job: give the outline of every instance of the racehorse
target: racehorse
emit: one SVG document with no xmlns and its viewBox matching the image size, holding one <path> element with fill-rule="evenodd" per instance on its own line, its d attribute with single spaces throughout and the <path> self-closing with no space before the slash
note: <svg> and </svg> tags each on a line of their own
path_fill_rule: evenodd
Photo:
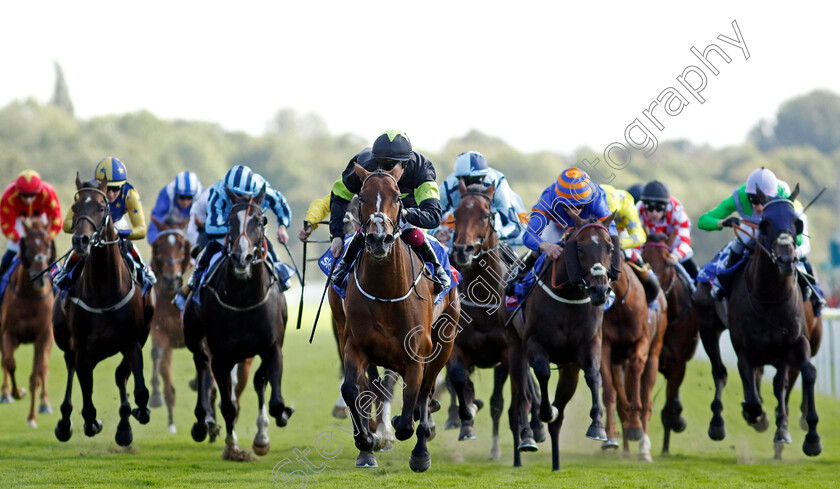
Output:
<svg viewBox="0 0 840 489">
<path fill-rule="evenodd" d="M 68 441 L 72 435 L 72 423 L 70 419 L 73 376 L 78 376 L 83 398 L 84 433 L 88 436 L 94 436 L 102 430 L 102 422 L 96 418 L 96 410 L 92 401 L 93 369 L 101 361 L 120 352 L 124 356 L 114 374 L 120 395 L 119 419 L 115 439 L 119 446 L 129 446 L 134 438 L 128 418 L 131 414 L 142 424 L 148 423 L 150 413 L 148 406 L 149 393 L 145 384 L 141 349 L 148 337 L 155 304 L 154 292 L 150 291 L 145 297 L 129 263 L 120 251 L 120 241 L 111 217 L 106 193 L 107 181 L 82 183 L 77 173 L 75 201 L 73 205 L 72 241 L 74 253 L 83 258 L 81 274 L 71 285 L 65 296 L 54 302 L 52 318 L 55 342 L 64 352 L 67 375 L 65 398 L 61 406 L 62 416 L 55 427 L 55 435 L 61 441 Z M 134 377 L 134 397 L 137 407 L 131 410 L 126 388 L 129 373 Z"/>
<path fill-rule="evenodd" d="M 614 416 L 617 396 L 619 418 L 622 424 L 624 456 L 629 456 L 629 441 L 639 441 L 639 460 L 651 462 L 650 449 L 651 445 L 648 435 L 648 424 L 652 410 L 652 390 L 658 373 L 659 357 L 666 329 L 667 305 L 665 298 L 660 292 L 656 297 L 656 308 L 648 309 L 646 295 L 641 282 L 628 264 L 622 259 L 622 272 L 612 285 L 616 296 L 614 304 L 603 315 L 601 371 L 603 382 L 603 397 L 606 414 L 606 429 L 607 439 L 601 447 L 605 449 L 618 447 Z"/>
<path fill-rule="evenodd" d="M 392 419 L 396 438 L 402 442 L 412 436 L 415 418 L 420 422 L 416 431 L 417 441 L 408 463 L 413 471 L 423 472 L 431 466 L 431 457 L 427 448 L 427 440 L 433 435 L 430 408 L 436 377 L 449 358 L 460 312 L 458 296 L 454 287 L 435 306 L 433 284 L 423 262 L 400 237 L 401 202 L 398 181 L 404 170 L 398 165 L 390 171 L 368 172 L 358 164 L 354 170 L 363 182 L 359 195 L 362 225 L 359 231 L 364 236 L 365 246 L 348 281 L 345 304 L 346 336 L 344 343 L 345 377 L 341 387 L 343 397 L 350 410 L 355 429 L 354 440 L 360 452 L 356 462 L 357 467 L 368 467 L 377 465 L 372 451 L 383 443 L 377 434 L 370 431 L 365 410 L 356 403 L 363 398 L 360 394 L 369 389 L 365 373 L 369 364 L 375 364 L 398 373 L 404 381 L 402 413 Z"/>
<path fill-rule="evenodd" d="M 454 212 L 455 228 L 450 258 L 464 278 L 459 285 L 461 301 L 460 331 L 457 335 L 447 367 L 448 375 L 457 397 L 457 408 L 460 425 L 459 440 L 475 439 L 474 416 L 478 408 L 470 375 L 475 368 L 494 368 L 494 386 L 490 404 L 493 427 L 490 455 L 494 460 L 500 458 L 499 435 L 499 423 L 504 407 L 503 386 L 511 372 L 511 404 L 518 403 L 517 409 L 511 408 L 510 428 L 515 435 L 514 466 L 522 466 L 519 450 L 534 451 L 538 449 L 535 438 L 545 439 L 544 427 L 538 418 L 539 406 L 539 392 L 528 370 L 519 333 L 515 327 L 504 327 L 510 315 L 505 306 L 505 286 L 509 272 L 501 255 L 499 237 L 494 228 L 491 204 L 495 190 L 493 185 L 485 189 L 480 185 L 467 187 L 460 181 L 459 188 L 461 200 Z M 512 413 L 528 413 L 530 401 L 532 415 L 531 426 L 526 420 L 515 418 Z"/>
<path fill-rule="evenodd" d="M 1 403 L 23 398 L 24 390 L 17 385 L 15 376 L 16 364 L 13 353 L 21 343 L 34 343 L 33 368 L 29 384 L 31 395 L 30 411 L 26 423 L 33 428 L 37 427 L 35 408 L 36 388 L 41 387 L 39 414 L 52 414 L 47 392 L 48 359 L 53 343 L 51 324 L 53 297 L 52 285 L 45 272 L 47 267 L 55 258 L 55 247 L 43 220 L 26 218 L 22 221 L 24 233 L 19 243 L 20 249 L 19 255 L 20 263 L 10 275 L 9 282 L 2 298 L 2 315 L 0 319 L 0 332 L 2 347 L 3 383 Z M 7 383 L 11 376 L 11 392 Z"/>
<path fill-rule="evenodd" d="M 715 394 L 711 407 L 713 414 L 708 431 L 710 438 L 717 441 L 723 440 L 727 432 L 722 415 L 723 405 L 721 399 L 728 375 L 720 354 L 719 339 L 722 331 L 733 326 L 731 312 L 733 298 L 723 302 L 715 301 L 711 296 L 709 283 L 700 283 L 694 295 L 695 305 L 697 311 L 700 336 L 705 350 L 710 359 L 715 387 Z M 814 317 L 811 301 L 805 301 L 801 308 L 804 312 L 804 327 L 802 334 L 808 345 L 809 358 L 818 352 L 822 335 L 822 324 L 821 317 Z M 793 386 L 799 374 L 799 366 L 790 363 L 786 367 L 788 380 L 784 386 L 785 398 L 785 424 L 787 421 L 787 403 Z M 760 408 L 756 409 L 753 404 L 750 408 L 752 413 L 759 412 L 757 417 L 750 416 L 748 423 L 760 433 L 769 428 L 769 419 Z M 808 417 L 811 410 L 805 383 L 801 408 L 800 426 L 810 432 L 810 424 Z M 759 389 L 764 364 L 752 365 L 753 380 L 751 384 L 755 389 L 755 395 L 760 399 Z M 783 444 L 790 442 L 786 423 L 785 429 L 778 433 L 779 439 L 774 441 L 775 453 L 776 458 L 780 458 Z M 772 255 L 766 251 L 772 249 L 762 245 L 763 258 L 750 260 L 751 266 L 756 267 L 755 263 L 773 262 Z M 810 438 L 811 443 L 808 449 L 813 452 L 819 445 L 818 434 L 816 439 Z M 791 340 L 790 351 L 796 351 L 800 346 Z M 736 231 L 736 235 L 750 233 L 739 227 Z M 743 379 L 744 373 L 739 355 L 739 371 Z M 746 276 L 746 265 L 736 272 Z M 786 291 L 786 283 L 781 280 L 780 291 Z M 763 290 L 761 295 L 749 296 L 760 298 L 770 292 Z M 787 305 L 784 301 L 779 301 L 778 308 Z M 791 296 L 787 298 L 788 303 L 796 295 L 791 292 Z M 781 274 L 773 279 L 780 283 Z M 794 328 L 781 328 L 790 329 L 789 333 L 794 334 Z M 763 201 L 768 202 L 767 196 L 762 196 Z M 776 255 L 775 262 L 782 262 Z M 782 382 L 777 374 L 776 382 Z M 732 286 L 733 292 L 736 287 L 734 281 Z M 802 291 L 796 291 L 800 298 Z M 810 444 L 807 436 L 805 444 Z M 791 199 L 795 198 L 797 194 L 792 194 Z M 797 226 L 794 219 L 792 226 Z M 766 227 L 773 226 L 767 222 Z M 779 318 L 774 323 L 779 324 Z M 782 242 L 788 241 L 784 237 Z M 781 203 L 782 199 L 776 199 Z"/>
<path fill-rule="evenodd" d="M 191 295 L 185 307 L 183 322 L 186 347 L 192 352 L 197 373 L 198 392 L 195 412 L 196 420 L 191 431 L 193 439 L 199 442 L 204 440 L 214 419 L 211 397 L 213 377 L 221 394 L 221 410 L 226 426 L 226 437 L 223 458 L 227 460 L 254 461 L 253 455 L 239 448 L 234 428 L 239 408 L 230 395 L 232 366 L 258 354 L 262 361 L 255 373 L 253 382 L 258 398 L 257 430 L 252 447 L 256 454 L 265 455 L 270 449 L 268 433 L 269 413 L 280 427 L 285 426 L 294 410 L 286 405 L 281 393 L 282 347 L 287 319 L 286 297 L 280 290 L 268 253 L 268 245 L 264 232 L 266 221 L 261 206 L 265 196 L 265 187 L 255 196 L 239 195 L 226 187 L 227 195 L 232 205 L 228 219 L 229 228 L 225 240 L 225 247 L 216 269 L 206 271 L 203 286 Z M 270 382 L 271 394 L 267 411 L 265 404 L 265 388 Z M 200 304 L 196 303 L 195 294 L 200 294 Z"/>
<path fill-rule="evenodd" d="M 657 234 L 649 235 L 643 247 L 642 256 L 645 262 L 649 264 L 659 279 L 663 292 L 667 299 L 667 327 L 659 360 L 659 370 L 667 379 L 666 401 L 661 413 L 664 430 L 662 453 L 669 454 L 670 437 L 671 431 L 679 433 L 685 429 L 687 424 L 685 419 L 681 414 L 683 409 L 679 395 L 679 389 L 685 377 L 686 364 L 694 355 L 699 341 L 697 312 L 694 306 L 692 292 L 687 285 L 678 277 L 675 265 L 669 261 L 670 251 L 668 244 L 672 243 L 676 233 L 671 235 Z"/>
<path fill-rule="evenodd" d="M 541 390 L 540 419 L 549 424 L 552 448 L 552 470 L 560 470 L 559 455 L 559 432 L 563 419 L 564 408 L 576 390 L 580 368 L 584 369 L 584 377 L 590 390 L 592 406 L 589 414 L 592 421 L 586 433 L 588 438 L 605 441 L 606 435 L 601 419 L 602 410 L 599 400 L 601 385 L 600 365 L 601 361 L 601 334 L 603 310 L 609 288 L 607 267 L 611 265 L 614 248 L 608 230 L 613 218 L 609 217 L 602 222 L 584 221 L 573 212 L 569 212 L 574 224 L 564 245 L 563 260 L 546 260 L 542 269 L 552 277 L 544 283 L 539 273 L 533 290 L 524 305 L 525 325 L 524 343 L 528 361 L 537 377 Z M 549 398 L 550 363 L 558 364 L 559 378 L 553 405 Z"/>
<path fill-rule="evenodd" d="M 777 398 L 775 443 L 776 455 L 780 459 L 783 444 L 792 442 L 788 428 L 788 392 L 792 387 L 789 370 L 794 369 L 801 371 L 803 384 L 803 403 L 806 407 L 805 420 L 809 424 L 802 451 L 810 457 L 821 454 L 822 446 L 817 430 L 818 418 L 814 402 L 814 390 L 816 370 L 810 360 L 811 350 L 803 296 L 797 283 L 795 258 L 796 236 L 802 232 L 803 223 L 794 209 L 793 202 L 799 191 L 798 184 L 789 198 L 777 198 L 769 200 L 758 190 L 759 197 L 766 202 L 758 229 L 755 252 L 746 265 L 734 278 L 729 306 L 729 327 L 733 345 L 738 358 L 738 366 L 744 389 L 745 399 L 742 405 L 742 414 L 749 424 L 754 425 L 767 416 L 761 408 L 762 401 L 758 387 L 759 379 L 755 374 L 756 369 L 765 365 L 773 365 L 777 371 L 774 381 L 774 392 Z"/>
</svg>

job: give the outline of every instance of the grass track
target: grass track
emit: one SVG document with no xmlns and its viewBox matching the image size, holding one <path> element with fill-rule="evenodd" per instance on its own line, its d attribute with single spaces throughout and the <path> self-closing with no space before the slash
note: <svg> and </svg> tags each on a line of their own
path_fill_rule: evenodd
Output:
<svg viewBox="0 0 840 489">
<path fill-rule="evenodd" d="M 335 426 L 329 412 L 338 394 L 338 365 L 334 341 L 323 317 L 313 346 L 307 342 L 315 310 L 305 309 L 304 329 L 286 333 L 283 395 L 297 409 L 287 428 L 270 427 L 271 452 L 256 463 L 242 464 L 221 461 L 222 440 L 213 445 L 194 443 L 189 435 L 196 395 L 186 386 L 194 371 L 191 357 L 186 350 L 175 351 L 174 361 L 177 397 L 175 421 L 179 432 L 173 436 L 167 433 L 165 408 L 154 409 L 150 424 L 141 427 L 132 417 L 134 444 L 126 451 L 114 443 L 118 404 L 113 377 L 116 357 L 101 363 L 95 371 L 94 399 L 105 429 L 93 439 L 83 436 L 80 392 L 75 382 L 73 422 L 74 434 L 68 443 L 59 443 L 53 435 L 66 376 L 60 349 L 54 348 L 50 361 L 49 393 L 56 414 L 39 416 L 37 430 L 26 427 L 29 397 L 10 405 L 0 405 L 0 487 L 288 487 L 481 488 L 498 487 L 655 488 L 660 489 L 681 487 L 750 488 L 782 487 L 837 488 L 840 478 L 840 400 L 819 396 L 817 401 L 824 452 L 817 458 L 807 458 L 800 449 L 805 434 L 794 420 L 791 430 L 794 442 L 786 448 L 783 462 L 773 461 L 772 430 L 757 434 L 740 418 L 741 385 L 733 368 L 724 401 L 728 435 L 723 442 L 712 442 L 707 435 L 712 390 L 709 364 L 692 362 L 682 392 L 688 426 L 685 432 L 672 436 L 670 457 L 660 457 L 662 431 L 658 410 L 664 403 L 664 379 L 660 376 L 655 391 L 656 408 L 652 420 L 653 465 L 622 458 L 619 452 L 601 453 L 600 444 L 583 436 L 589 420 L 585 383 L 581 381 L 561 432 L 561 473 L 551 473 L 548 442 L 535 454 L 523 454 L 524 467 L 514 470 L 506 412 L 501 423 L 502 461 L 488 460 L 490 417 L 487 408 L 477 414 L 478 441 L 457 442 L 457 431 L 442 431 L 430 444 L 432 467 L 426 474 L 413 474 L 407 464 L 413 441 L 400 442 L 392 452 L 378 454 L 378 469 L 360 470 L 353 467 L 356 454 L 351 436 Z M 237 430 L 241 447 L 249 447 L 255 432 L 256 397 L 249 385 L 244 397 Z M 336 457 L 326 461 L 315 453 L 316 438 L 327 430 L 337 438 L 329 449 L 342 449 Z M 17 350 L 18 382 L 26 386 L 31 369 L 32 347 L 27 345 Z M 479 398 L 489 401 L 492 371 L 479 371 L 474 377 Z M 297 469 L 307 477 L 291 477 L 284 485 L 272 480 L 272 468 L 288 457 L 289 463 L 278 470 L 278 481 Z M 309 458 L 320 472 L 309 471 L 293 452 L 310 447 Z M 145 348 L 144 362 L 150 387 L 150 341 Z M 764 396 L 771 402 L 772 387 L 763 385 Z M 796 391 L 791 399 L 797 406 L 802 396 Z M 764 405 L 771 414 L 775 404 Z"/>
</svg>

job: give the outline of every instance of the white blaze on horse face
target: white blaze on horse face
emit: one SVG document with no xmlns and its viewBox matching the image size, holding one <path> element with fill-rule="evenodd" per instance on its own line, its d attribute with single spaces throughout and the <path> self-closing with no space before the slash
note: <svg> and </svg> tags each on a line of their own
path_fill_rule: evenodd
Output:
<svg viewBox="0 0 840 489">
<path fill-rule="evenodd" d="M 174 246 L 176 242 L 176 239 L 174 235 L 170 234 L 168 237 L 168 243 L 172 246 Z"/>
<path fill-rule="evenodd" d="M 87 203 L 89 203 L 92 199 L 91 197 L 87 197 L 84 202 Z"/>
<path fill-rule="evenodd" d="M 249 241 L 245 234 L 246 227 L 247 223 L 246 215 L 247 215 L 245 210 L 241 210 L 237 212 L 237 219 L 240 224 L 238 243 L 239 249 L 244 252 L 248 251 Z"/>
<path fill-rule="evenodd" d="M 472 208 L 474 206 L 473 202 L 467 202 L 465 206 L 468 209 Z"/>
<path fill-rule="evenodd" d="M 381 204 L 382 200 L 381 195 L 379 192 L 377 195 L 376 211 L 377 213 L 381 212 Z"/>
<path fill-rule="evenodd" d="M 596 245 L 599 244 L 599 240 L 598 236 L 592 234 L 591 239 Z"/>
</svg>

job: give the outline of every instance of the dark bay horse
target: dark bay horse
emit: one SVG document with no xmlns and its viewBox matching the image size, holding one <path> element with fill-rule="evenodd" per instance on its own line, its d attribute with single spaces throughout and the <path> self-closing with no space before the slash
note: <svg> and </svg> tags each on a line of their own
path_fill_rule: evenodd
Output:
<svg viewBox="0 0 840 489">
<path fill-rule="evenodd" d="M 679 433 L 685 429 L 687 424 L 685 418 L 681 415 L 683 408 L 680 400 L 679 389 L 685 376 L 687 362 L 694 356 L 699 339 L 697 311 L 694 306 L 692 291 L 679 279 L 675 265 L 669 261 L 670 253 L 670 245 L 675 238 L 675 233 L 670 236 L 659 234 L 649 235 L 643 249 L 642 256 L 645 262 L 649 264 L 658 277 L 667 301 L 667 327 L 659 360 L 659 370 L 667 380 L 666 401 L 661 413 L 664 430 L 662 453 L 669 454 L 670 437 L 671 431 Z"/>
<path fill-rule="evenodd" d="M 284 427 L 294 410 L 286 405 L 281 393 L 282 361 L 282 347 L 287 319 L 286 300 L 278 285 L 272 264 L 268 261 L 268 245 L 264 232 L 266 220 L 261 207 L 266 193 L 264 186 L 256 196 L 238 195 L 226 187 L 227 195 L 232 205 L 228 219 L 229 228 L 225 240 L 225 248 L 216 272 L 207 276 L 205 285 L 194 293 L 200 294 L 200 306 L 192 295 L 187 302 L 183 319 L 185 345 L 192 352 L 197 373 L 198 392 L 195 412 L 196 420 L 190 433 L 195 441 L 204 441 L 209 431 L 208 423 L 214 423 L 211 395 L 214 378 L 221 396 L 221 410 L 226 426 L 226 446 L 222 457 L 227 460 L 246 461 L 254 460 L 253 454 L 239 449 L 234 429 L 239 407 L 231 397 L 231 370 L 234 365 L 256 355 L 262 358 L 254 376 L 253 385 L 258 397 L 257 431 L 252 448 L 257 455 L 265 455 L 270 449 L 268 433 L 269 415 L 275 418 L 277 426 Z M 266 411 L 265 392 L 266 385 L 271 384 L 271 395 Z"/>
<path fill-rule="evenodd" d="M 1 403 L 23 398 L 24 391 L 16 382 L 14 352 L 21 343 L 34 343 L 33 369 L 29 381 L 31 400 L 27 424 L 33 428 L 37 427 L 35 408 L 36 390 L 41 387 L 39 414 L 52 414 L 47 392 L 48 360 L 53 344 L 51 323 L 53 300 L 52 284 L 44 271 L 55 258 L 55 247 L 46 225 L 39 219 L 23 219 L 23 236 L 20 240 L 19 264 L 11 275 L 7 288 L 2 298 L 2 315 L 0 319 L 0 342 L 2 346 L 3 383 Z M 7 383 L 11 377 L 11 392 Z"/>
<path fill-rule="evenodd" d="M 365 409 L 359 406 L 360 394 L 368 390 L 366 370 L 371 363 L 398 373 L 404 381 L 402 413 L 392 419 L 396 439 L 406 441 L 414 432 L 414 419 L 420 422 L 416 430 L 417 442 L 411 454 L 409 464 L 413 471 L 422 472 L 431 466 L 431 457 L 427 448 L 427 441 L 433 434 L 429 409 L 437 375 L 448 360 L 457 329 L 460 310 L 457 290 L 453 287 L 439 304 L 435 305 L 433 285 L 423 262 L 400 237 L 401 200 L 397 182 L 404 171 L 399 165 L 388 172 L 368 172 L 357 164 L 354 171 L 364 181 L 359 194 L 365 249 L 356 263 L 348 283 L 345 305 L 346 323 L 346 338 L 344 342 L 345 377 L 341 390 L 355 426 L 354 441 L 360 452 L 356 465 L 360 467 L 376 466 L 375 458 L 372 452 L 381 442 L 378 435 L 370 431 Z"/>
<path fill-rule="evenodd" d="M 565 241 L 562 260 L 546 260 L 543 275 L 551 277 L 544 281 L 539 277 L 524 306 L 525 324 L 524 344 L 529 363 L 537 377 L 541 389 L 540 420 L 548 422 L 552 446 L 552 470 L 560 470 L 559 455 L 559 432 L 563 419 L 564 408 L 576 390 L 580 370 L 583 369 L 586 382 L 590 390 L 592 407 L 590 411 L 592 422 L 586 433 L 588 438 L 605 441 L 606 435 L 601 419 L 602 411 L 599 399 L 602 379 L 600 373 L 603 306 L 607 299 L 609 283 L 607 270 L 611 263 L 614 248 L 608 229 L 613 217 L 609 217 L 603 222 L 586 222 L 570 211 L 574 224 L 572 238 Z M 550 363 L 557 364 L 560 377 L 557 385 L 554 402 L 550 403 L 548 382 L 551 374 Z"/>
<path fill-rule="evenodd" d="M 659 357 L 666 329 L 667 305 L 664 295 L 658 294 L 657 298 L 658 308 L 648 309 L 645 291 L 639 279 L 628 264 L 622 259 L 622 272 L 612 285 L 616 296 L 615 303 L 603 315 L 601 368 L 607 439 L 603 445 L 603 449 L 618 448 L 614 416 L 617 398 L 618 415 L 622 425 L 624 455 L 629 456 L 629 441 L 639 441 L 639 460 L 651 462 L 650 449 L 651 445 L 648 435 L 648 424 L 652 409 L 652 391 L 658 373 Z"/>
<path fill-rule="evenodd" d="M 73 207 L 73 248 L 76 254 L 83 258 L 81 275 L 71 285 L 66 296 L 54 303 L 52 320 L 56 345 L 63 350 L 68 374 L 64 401 L 61 406 L 62 417 L 56 425 L 55 434 L 60 441 L 68 441 L 72 434 L 71 403 L 73 376 L 78 376 L 83 398 L 84 433 L 88 436 L 94 436 L 102 430 L 102 422 L 96 418 L 96 410 L 92 401 L 93 369 L 101 361 L 120 352 L 124 356 L 116 370 L 115 377 L 120 396 L 119 422 L 114 440 L 121 446 L 129 446 L 134 439 L 128 417 L 132 415 L 142 424 L 148 423 L 150 413 L 148 406 L 149 393 L 144 380 L 142 354 L 141 350 L 148 337 L 155 299 L 153 290 L 143 297 L 141 287 L 120 251 L 120 241 L 111 218 L 106 192 L 107 181 L 81 183 L 77 173 L 76 180 L 77 191 Z M 134 397 L 137 407 L 131 410 L 126 388 L 129 375 L 134 376 Z"/>
<path fill-rule="evenodd" d="M 151 407 L 160 407 L 165 402 L 168 413 L 168 432 L 175 434 L 176 430 L 173 418 L 175 398 L 175 390 L 173 386 L 171 367 L 173 349 L 185 347 L 179 309 L 171 302 L 175 294 L 182 285 L 182 277 L 190 267 L 190 251 L 191 245 L 186 238 L 185 231 L 188 221 L 168 218 L 163 222 L 151 217 L 160 233 L 152 244 L 152 256 L 151 265 L 158 280 L 155 286 L 155 293 L 159 303 L 151 325 L 151 333 L 153 345 L 151 352 L 153 362 Z M 161 376 L 163 380 L 163 397 L 159 389 Z"/>
<path fill-rule="evenodd" d="M 461 201 L 454 211 L 455 227 L 451 260 L 461 273 L 463 278 L 459 285 L 461 301 L 460 331 L 457 335 L 447 367 L 448 375 L 457 395 L 460 429 L 459 440 L 475 439 L 474 416 L 476 411 L 475 394 L 470 375 L 477 368 L 494 368 L 494 387 L 490 402 L 493 430 L 490 456 L 494 459 L 500 458 L 499 435 L 499 423 L 504 407 L 503 388 L 509 374 L 511 378 L 511 403 L 519 403 L 518 409 L 511 408 L 510 426 L 515 435 L 514 466 L 521 466 L 520 450 L 536 451 L 535 431 L 542 442 L 545 438 L 544 428 L 538 418 L 539 392 L 528 370 L 521 339 L 515 327 L 505 328 L 510 313 L 505 306 L 505 287 L 509 271 L 501 255 L 499 237 L 494 228 L 491 207 L 495 186 L 485 189 L 480 185 L 466 187 L 462 181 L 459 186 Z M 526 419 L 514 419 L 512 413 L 527 413 L 531 404 L 532 422 L 530 427 Z"/>
<path fill-rule="evenodd" d="M 762 409 L 758 385 L 760 379 L 754 372 L 765 365 L 773 365 L 777 371 L 774 381 L 774 392 L 777 399 L 775 444 L 776 456 L 780 458 L 783 444 L 792 442 L 788 428 L 788 392 L 792 387 L 789 370 L 794 369 L 801 371 L 803 383 L 803 403 L 806 407 L 805 419 L 809 427 L 803 445 L 803 452 L 809 456 L 819 455 L 823 449 L 817 430 L 818 417 L 814 402 L 814 390 L 816 370 L 810 360 L 811 348 L 803 296 L 797 283 L 795 258 L 796 236 L 801 233 L 803 224 L 794 208 L 793 202 L 799 191 L 798 184 L 789 199 L 775 198 L 765 204 L 756 239 L 756 249 L 744 268 L 734 278 L 729 304 L 729 327 L 733 345 L 738 358 L 738 366 L 744 389 L 745 399 L 742 404 L 742 414 L 749 424 L 754 425 L 767 416 Z"/>
</svg>

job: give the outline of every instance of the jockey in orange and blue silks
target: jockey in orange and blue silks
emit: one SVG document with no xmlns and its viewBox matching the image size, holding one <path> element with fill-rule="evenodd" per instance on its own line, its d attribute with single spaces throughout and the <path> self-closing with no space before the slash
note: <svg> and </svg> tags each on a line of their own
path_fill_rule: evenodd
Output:
<svg viewBox="0 0 840 489">
<path fill-rule="evenodd" d="M 189 217 L 191 207 L 195 199 L 203 190 L 200 181 L 195 173 L 189 171 L 185 171 L 176 175 L 175 179 L 164 187 L 159 193 L 155 206 L 150 214 L 162 224 L 168 217 L 185 222 Z M 147 239 L 150 244 L 158 238 L 158 230 L 153 220 L 148 226 Z"/>
</svg>

